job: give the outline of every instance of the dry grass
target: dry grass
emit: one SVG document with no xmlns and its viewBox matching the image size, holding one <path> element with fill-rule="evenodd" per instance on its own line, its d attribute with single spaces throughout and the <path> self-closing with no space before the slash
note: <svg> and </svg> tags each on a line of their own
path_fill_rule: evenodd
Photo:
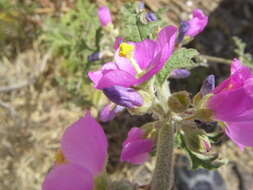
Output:
<svg viewBox="0 0 253 190">
<path fill-rule="evenodd" d="M 80 117 L 83 113 L 81 109 L 73 104 L 61 100 L 64 93 L 59 94 L 60 90 L 52 85 L 54 70 L 50 69 L 50 64 L 58 64 L 60 63 L 50 61 L 47 54 L 44 55 L 40 54 L 36 46 L 34 49 L 20 54 L 11 64 L 8 60 L 4 60 L 0 63 L 1 73 L 0 75 L 1 81 L 0 85 L 6 87 L 16 85 L 23 81 L 28 81 L 32 77 L 36 78 L 34 82 L 17 90 L 12 90 L 9 92 L 0 93 L 0 99 L 3 104 L 0 108 L 0 161 L 0 189 L 16 190 L 35 190 L 40 189 L 43 178 L 53 164 L 54 160 L 54 154 L 59 146 L 59 140 L 65 127 Z"/>
</svg>

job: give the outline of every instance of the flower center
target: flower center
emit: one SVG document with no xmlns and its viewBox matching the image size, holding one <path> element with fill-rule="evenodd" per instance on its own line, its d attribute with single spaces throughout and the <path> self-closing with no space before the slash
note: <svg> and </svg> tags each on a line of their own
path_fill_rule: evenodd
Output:
<svg viewBox="0 0 253 190">
<path fill-rule="evenodd" d="M 136 62 L 136 61 L 133 57 L 134 46 L 124 42 L 120 44 L 119 49 L 119 56 L 123 57 L 128 58 L 130 62 L 134 68 L 138 75 L 142 73 L 143 72 L 139 66 Z"/>
<path fill-rule="evenodd" d="M 120 48 L 119 54 L 121 57 L 125 57 L 128 58 L 132 56 L 132 53 L 134 49 L 134 46 L 132 45 L 130 45 L 124 42 L 122 43 L 121 43 L 119 48 Z"/>
</svg>

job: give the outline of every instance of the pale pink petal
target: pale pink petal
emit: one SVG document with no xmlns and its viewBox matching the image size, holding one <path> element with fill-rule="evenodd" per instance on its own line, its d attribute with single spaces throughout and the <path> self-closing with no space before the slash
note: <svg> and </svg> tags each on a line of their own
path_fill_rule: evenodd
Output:
<svg viewBox="0 0 253 190">
<path fill-rule="evenodd" d="M 49 173 L 46 177 L 42 186 L 42 190 L 93 190 L 93 181 L 92 174 L 86 169 L 76 165 L 72 164 L 64 164 L 56 166 L 49 172 Z"/>
<path fill-rule="evenodd" d="M 132 75 L 135 75 L 136 73 L 136 72 L 133 66 L 129 60 L 128 58 L 123 57 L 119 56 L 119 48 L 116 52 L 114 57 L 115 63 L 120 70 L 127 72 Z"/>
<path fill-rule="evenodd" d="M 66 129 L 61 141 L 61 145 L 65 158 L 70 162 L 81 166 L 88 169 L 94 176 L 100 173 L 104 168 L 107 157 L 107 149 L 108 145 L 106 137 L 104 132 L 102 128 L 88 112 L 83 118 L 76 122 Z"/>
</svg>

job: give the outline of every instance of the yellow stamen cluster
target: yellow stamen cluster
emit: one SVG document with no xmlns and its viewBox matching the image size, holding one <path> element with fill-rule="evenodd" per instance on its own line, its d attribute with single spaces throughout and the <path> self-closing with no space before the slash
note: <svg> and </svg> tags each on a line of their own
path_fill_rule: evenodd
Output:
<svg viewBox="0 0 253 190">
<path fill-rule="evenodd" d="M 132 53 L 134 49 L 134 46 L 132 45 L 126 44 L 128 43 L 123 42 L 122 44 L 121 42 L 119 49 L 120 49 L 119 51 L 119 55 L 122 57 L 131 57 Z"/>
</svg>

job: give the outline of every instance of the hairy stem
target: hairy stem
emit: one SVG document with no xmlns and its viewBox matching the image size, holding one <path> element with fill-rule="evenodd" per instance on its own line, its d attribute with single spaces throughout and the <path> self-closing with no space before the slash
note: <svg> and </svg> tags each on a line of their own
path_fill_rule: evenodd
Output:
<svg viewBox="0 0 253 190">
<path fill-rule="evenodd" d="M 204 55 L 200 55 L 200 58 L 204 59 L 208 61 L 214 62 L 227 64 L 231 64 L 232 62 L 232 60 L 222 58 L 213 56 Z"/>
<path fill-rule="evenodd" d="M 166 122 L 168 123 L 163 124 L 159 132 L 159 137 L 157 147 L 157 157 L 156 164 L 152 180 L 151 189 L 152 190 L 170 190 L 173 184 L 173 146 L 174 140 L 173 142 L 174 136 L 174 131 L 173 126 L 171 122 Z"/>
</svg>

